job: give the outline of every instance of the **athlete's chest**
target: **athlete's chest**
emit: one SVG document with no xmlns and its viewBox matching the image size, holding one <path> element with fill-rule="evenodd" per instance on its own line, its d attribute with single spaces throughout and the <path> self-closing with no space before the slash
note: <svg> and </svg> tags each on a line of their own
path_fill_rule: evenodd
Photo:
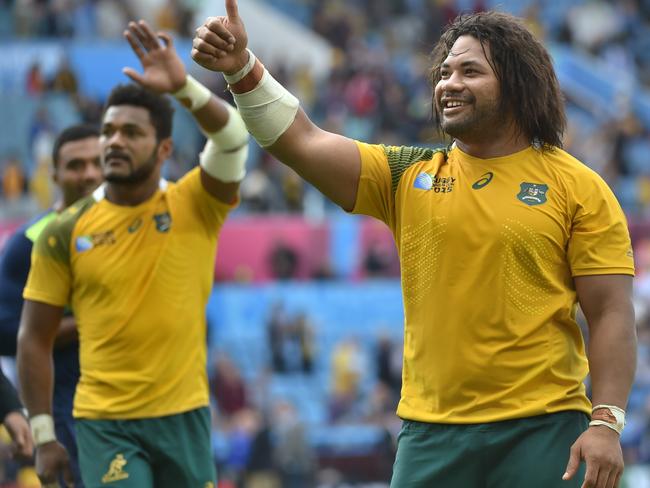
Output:
<svg viewBox="0 0 650 488">
<path fill-rule="evenodd" d="M 175 233 L 175 223 L 174 214 L 163 199 L 153 204 L 134 209 L 116 209 L 108 205 L 100 206 L 90 215 L 79 222 L 72 235 L 71 250 L 71 261 L 73 275 L 77 283 L 108 283 L 117 279 L 117 285 L 126 280 L 133 272 L 150 268 L 152 264 L 158 260 L 161 252 L 169 247 Z"/>
<path fill-rule="evenodd" d="M 564 186 L 551 175 L 523 168 L 514 169 L 512 165 L 469 167 L 451 164 L 442 166 L 431 172 L 424 166 L 407 172 L 397 195 L 398 221 L 402 230 L 425 229 L 433 225 L 449 237 L 462 241 L 476 240 L 477 244 L 499 241 L 507 241 L 510 233 L 525 234 L 524 240 L 542 238 L 563 246 L 568 239 L 571 223 Z"/>
</svg>

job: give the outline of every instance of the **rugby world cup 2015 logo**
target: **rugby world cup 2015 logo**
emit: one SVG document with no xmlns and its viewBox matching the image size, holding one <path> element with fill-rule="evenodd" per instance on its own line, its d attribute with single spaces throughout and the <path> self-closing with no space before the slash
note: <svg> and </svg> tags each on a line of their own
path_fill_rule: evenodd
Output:
<svg viewBox="0 0 650 488">
<path fill-rule="evenodd" d="M 421 172 L 416 178 L 414 184 L 414 188 L 423 190 L 427 191 L 432 189 L 433 185 L 433 178 L 429 174 L 425 172 Z"/>
<path fill-rule="evenodd" d="M 520 191 L 517 198 L 524 203 L 530 206 L 540 205 L 546 202 L 547 200 L 548 185 L 542 184 L 522 182 L 520 185 Z"/>
<path fill-rule="evenodd" d="M 428 191 L 432 191 L 435 193 L 439 193 L 446 194 L 452 192 L 456 181 L 456 178 L 452 176 L 443 177 L 430 174 L 422 171 L 416 178 L 414 182 L 413 187 L 420 190 Z"/>
</svg>

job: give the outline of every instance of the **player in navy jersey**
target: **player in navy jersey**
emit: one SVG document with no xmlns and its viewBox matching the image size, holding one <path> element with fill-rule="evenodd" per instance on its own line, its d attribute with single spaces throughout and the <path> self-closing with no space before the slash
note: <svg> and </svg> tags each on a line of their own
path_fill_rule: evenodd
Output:
<svg viewBox="0 0 650 488">
<path fill-rule="evenodd" d="M 0 258 L 0 355 L 11 356 L 16 355 L 16 340 L 23 301 L 22 294 L 30 268 L 30 257 L 34 241 L 49 222 L 77 200 L 90 194 L 102 180 L 99 158 L 99 130 L 89 125 L 81 124 L 69 127 L 60 134 L 54 143 L 52 158 L 53 168 L 52 177 L 60 192 L 60 196 L 51 209 L 22 225 L 9 240 Z M 79 354 L 76 325 L 69 309 L 62 321 L 56 338 L 53 357 L 55 369 L 53 408 L 57 438 L 65 445 L 70 455 L 75 476 L 75 487 L 82 486 L 77 466 L 77 455 L 72 414 L 72 404 L 79 373 Z"/>
</svg>

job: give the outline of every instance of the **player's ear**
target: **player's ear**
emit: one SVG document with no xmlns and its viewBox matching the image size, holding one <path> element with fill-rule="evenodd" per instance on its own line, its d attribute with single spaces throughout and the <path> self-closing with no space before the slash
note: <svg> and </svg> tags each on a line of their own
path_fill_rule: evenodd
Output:
<svg viewBox="0 0 650 488">
<path fill-rule="evenodd" d="M 158 148 L 158 156 L 160 160 L 164 161 L 168 159 L 172 155 L 173 151 L 173 142 L 171 137 L 160 140 Z"/>
<path fill-rule="evenodd" d="M 58 185 L 59 181 L 58 180 L 58 167 L 56 162 L 53 162 L 51 167 L 50 165 L 49 173 L 51 178 L 54 183 Z"/>
</svg>

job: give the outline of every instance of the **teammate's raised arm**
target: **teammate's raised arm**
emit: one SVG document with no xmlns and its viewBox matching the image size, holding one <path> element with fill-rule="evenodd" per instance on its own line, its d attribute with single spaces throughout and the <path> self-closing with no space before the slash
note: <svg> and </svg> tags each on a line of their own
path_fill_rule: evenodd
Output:
<svg viewBox="0 0 650 488">
<path fill-rule="evenodd" d="M 200 159 L 202 171 L 202 182 L 205 189 L 220 200 L 230 204 L 235 200 L 240 182 L 245 174 L 244 166 L 247 156 L 248 135 L 237 111 L 227 103 L 214 95 L 205 87 L 187 73 L 184 65 L 176 51 L 171 36 L 163 32 L 154 33 L 145 21 L 129 23 L 124 35 L 141 64 L 143 74 L 130 67 L 124 67 L 123 72 L 133 80 L 145 88 L 159 94 L 170 94 L 176 97 L 184 107 L 192 113 L 208 140 Z M 218 41 L 218 46 L 226 52 L 233 50 L 233 40 Z"/>
<path fill-rule="evenodd" d="M 209 70 L 223 72 L 248 130 L 258 143 L 316 187 L 333 201 L 348 211 L 355 206 L 360 172 L 360 155 L 356 143 L 349 138 L 322 130 L 313 123 L 299 106 L 299 101 L 272 77 L 263 65 L 247 47 L 247 35 L 243 21 L 239 15 L 236 0 L 226 0 L 226 16 L 210 17 L 197 29 L 192 48 L 192 58 L 199 64 Z M 229 41 L 234 38 L 234 44 Z"/>
</svg>

